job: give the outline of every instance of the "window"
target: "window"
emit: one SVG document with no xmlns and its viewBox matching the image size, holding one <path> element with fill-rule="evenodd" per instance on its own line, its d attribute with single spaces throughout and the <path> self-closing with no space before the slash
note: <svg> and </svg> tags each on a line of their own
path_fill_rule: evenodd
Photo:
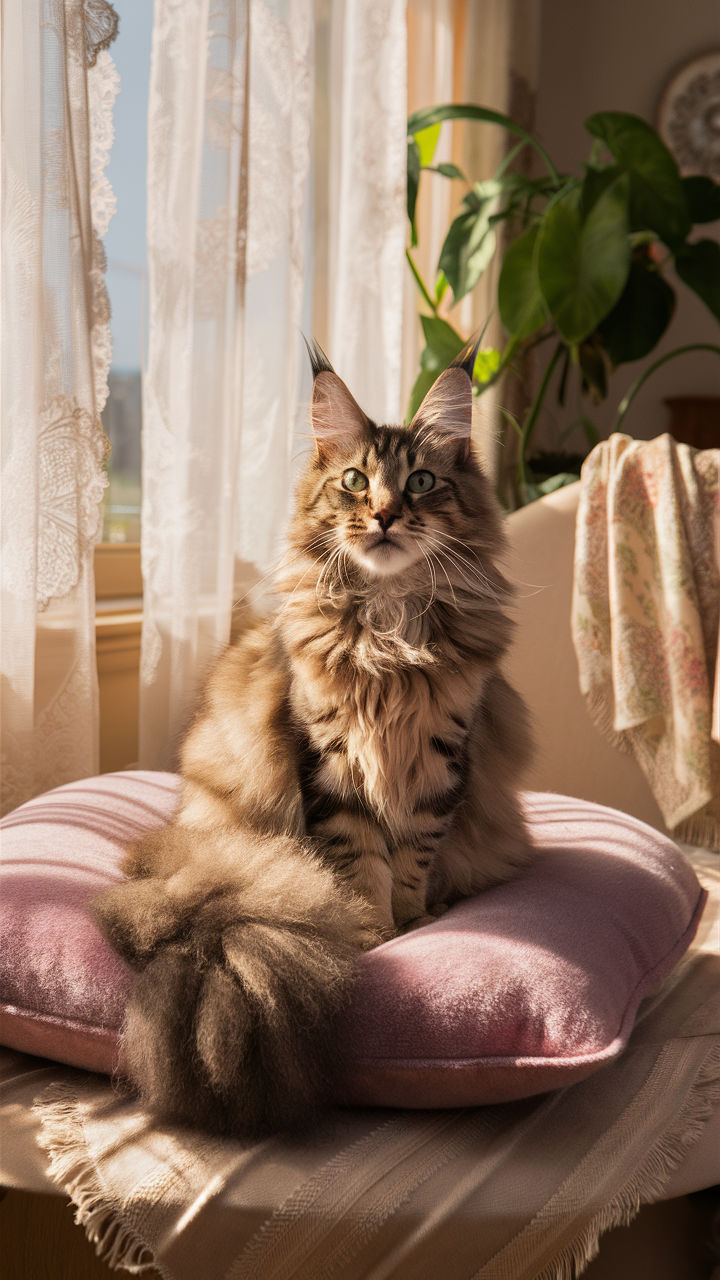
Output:
<svg viewBox="0 0 720 1280">
<path fill-rule="evenodd" d="M 142 383 L 147 292 L 146 221 L 146 158 L 147 114 L 153 5 L 120 0 L 116 6 L 120 17 L 119 33 L 110 50 L 121 80 L 114 113 L 114 139 L 107 172 L 117 202 L 104 242 L 107 259 L 106 281 L 111 308 L 112 354 L 107 402 L 101 417 L 112 449 L 107 466 L 109 485 L 105 492 L 102 540 L 95 552 L 96 610 L 96 645 L 100 700 L 100 752 L 103 771 L 126 767 L 137 761 L 138 685 L 142 615 L 140 553 Z"/>
<path fill-rule="evenodd" d="M 109 393 L 102 420 L 112 448 L 108 464 L 109 485 L 104 500 L 103 542 L 113 545 L 140 543 L 140 494 L 141 377 L 144 359 L 147 258 L 145 228 L 145 191 L 147 112 L 153 3 L 139 5 L 127 2 L 116 5 L 120 16 L 119 32 L 111 50 L 121 81 L 114 114 L 115 135 L 107 172 L 118 204 L 104 241 L 107 258 L 107 285 L 110 302 L 113 351 L 109 380 Z M 113 559 L 104 554 L 98 558 L 101 571 Z M 107 596 L 107 583 L 100 581 L 100 593 Z M 128 564 L 128 554 L 117 558 Z"/>
</svg>

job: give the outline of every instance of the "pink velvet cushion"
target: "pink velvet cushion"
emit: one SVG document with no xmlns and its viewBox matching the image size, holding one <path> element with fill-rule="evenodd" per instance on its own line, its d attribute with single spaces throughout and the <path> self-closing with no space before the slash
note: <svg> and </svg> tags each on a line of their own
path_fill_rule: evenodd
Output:
<svg viewBox="0 0 720 1280">
<path fill-rule="evenodd" d="M 583 1078 L 623 1051 L 641 998 L 661 983 L 692 941 L 706 896 L 673 842 L 624 814 L 560 796 L 529 794 L 525 800 L 538 857 L 526 875 L 454 907 L 433 925 L 391 941 L 363 956 L 355 997 L 341 1027 L 339 1057 L 344 1064 L 337 1100 L 372 1105 L 435 1107 L 500 1102 L 537 1093 Z M 106 944 L 89 914 L 88 903 L 118 877 L 124 843 L 173 815 L 179 786 L 173 774 L 135 772 L 115 774 L 71 784 L 27 803 L 0 823 L 3 856 L 0 927 L 4 941 L 0 971 L 0 1041 L 14 1048 L 107 1073 L 117 1068 L 119 1032 L 132 975 Z"/>
</svg>

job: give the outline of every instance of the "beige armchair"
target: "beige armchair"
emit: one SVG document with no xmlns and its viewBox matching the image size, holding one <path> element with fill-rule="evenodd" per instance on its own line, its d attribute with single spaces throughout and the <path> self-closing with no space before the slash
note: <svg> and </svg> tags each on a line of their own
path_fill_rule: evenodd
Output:
<svg viewBox="0 0 720 1280">
<path fill-rule="evenodd" d="M 527 780 L 530 788 L 577 796 L 622 810 L 665 831 L 662 817 L 642 772 L 632 757 L 617 751 L 594 727 L 578 687 L 576 659 L 570 630 L 575 524 L 580 484 L 566 487 L 510 515 L 507 524 L 511 545 L 507 574 L 517 587 L 517 632 L 506 668 L 508 677 L 531 709 L 537 746 L 534 762 Z"/>
<path fill-rule="evenodd" d="M 537 748 L 527 779 L 528 788 L 577 796 L 624 811 L 662 830 L 667 830 L 643 772 L 632 756 L 618 751 L 599 733 L 588 713 L 578 684 L 576 659 L 570 628 L 575 530 L 580 483 L 559 490 L 510 515 L 506 524 L 510 545 L 506 571 L 517 590 L 515 639 L 506 664 L 506 675 L 524 698 L 531 712 Z M 667 1199 L 717 1182 L 720 1168 L 720 1111 L 716 1111 L 702 1138 L 663 1193 Z M 643 1224 L 634 1224 L 638 1265 L 647 1263 L 650 1235 L 660 1227 L 668 1233 L 661 1246 L 669 1250 L 667 1275 L 673 1275 L 672 1248 L 682 1233 L 680 1201 L 675 1201 L 671 1211 L 667 1202 L 645 1209 Z M 704 922 L 703 950 L 718 951 L 720 927 L 716 912 Z M 602 1255 L 587 1273 L 589 1278 L 631 1274 L 624 1269 L 612 1272 L 612 1250 L 606 1250 L 610 1269 L 605 1270 Z M 706 854 L 706 865 L 712 868 L 712 880 L 717 880 L 716 855 Z M 678 1236 L 673 1237 L 669 1222 L 675 1213 Z M 704 864 L 693 859 L 699 874 Z M 705 1274 L 689 1268 L 686 1275 Z"/>
</svg>

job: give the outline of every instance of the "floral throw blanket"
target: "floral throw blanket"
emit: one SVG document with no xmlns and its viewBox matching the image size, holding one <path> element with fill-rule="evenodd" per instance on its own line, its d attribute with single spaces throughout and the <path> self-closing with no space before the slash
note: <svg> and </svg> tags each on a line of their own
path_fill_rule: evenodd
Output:
<svg viewBox="0 0 720 1280">
<path fill-rule="evenodd" d="M 633 753 L 644 771 L 667 826 L 677 837 L 720 852 L 720 688 L 718 634 L 720 605 L 720 449 L 699 451 L 675 442 L 669 434 L 641 443 L 618 433 L 594 449 L 583 466 L 576 535 L 572 629 L 579 666 L 580 686 L 595 724 L 619 748 Z"/>
</svg>

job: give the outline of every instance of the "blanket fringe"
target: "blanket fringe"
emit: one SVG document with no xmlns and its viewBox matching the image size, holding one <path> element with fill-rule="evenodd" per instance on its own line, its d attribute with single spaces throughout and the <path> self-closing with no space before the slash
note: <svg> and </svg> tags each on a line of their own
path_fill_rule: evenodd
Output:
<svg viewBox="0 0 720 1280">
<path fill-rule="evenodd" d="M 595 688 L 590 689 L 580 686 L 586 709 L 591 720 L 597 730 L 615 749 L 624 754 L 632 754 L 632 745 L 626 731 L 616 730 L 614 722 L 614 700 L 611 687 L 608 691 Z"/>
<path fill-rule="evenodd" d="M 699 813 L 695 816 L 685 820 L 676 827 L 672 833 L 674 839 L 705 849 L 709 849 L 715 852 L 720 852 L 720 820 L 713 815 Z"/>
<path fill-rule="evenodd" d="M 601 1235 L 614 1227 L 630 1225 L 643 1205 L 660 1197 L 671 1175 L 701 1135 L 704 1127 L 720 1100 L 720 1045 L 714 1044 L 701 1066 L 688 1097 L 669 1130 L 657 1141 L 633 1176 L 615 1196 L 589 1220 L 580 1234 L 557 1255 L 552 1262 L 534 1276 L 534 1280 L 577 1280 L 599 1251 Z"/>
<path fill-rule="evenodd" d="M 81 1142 L 82 1114 L 73 1086 L 58 1083 L 46 1090 L 32 1109 L 41 1122 L 41 1144 L 49 1156 L 51 1178 L 66 1190 L 76 1209 L 74 1221 L 84 1229 L 97 1254 L 112 1269 L 124 1269 L 134 1275 L 154 1268 L 168 1280 L 169 1276 L 137 1232 L 122 1220 L 122 1212 L 110 1203 L 94 1165 L 89 1160 Z M 720 1045 L 714 1043 L 706 1055 L 682 1107 L 665 1133 L 657 1140 L 631 1178 L 610 1201 L 591 1216 L 581 1231 L 541 1271 L 534 1273 L 534 1280 L 577 1280 L 598 1252 L 602 1234 L 615 1227 L 631 1223 L 642 1205 L 660 1197 L 672 1173 L 698 1139 L 720 1098 Z"/>
<path fill-rule="evenodd" d="M 633 755 L 652 791 L 652 780 L 649 774 L 649 757 L 646 763 L 639 741 L 636 750 L 629 730 L 616 730 L 614 723 L 614 704 L 611 691 L 587 690 L 583 689 L 584 703 L 593 725 L 615 750 L 626 755 Z M 675 840 L 720 852 L 720 821 L 716 815 L 702 808 L 676 822 L 674 827 L 667 827 Z M 662 811 L 661 797 L 655 794 L 655 799 Z M 669 822 L 669 813 L 663 812 L 664 821 Z"/>
<path fill-rule="evenodd" d="M 45 1091 L 34 1105 L 33 1112 L 41 1122 L 40 1142 L 50 1161 L 49 1173 L 53 1180 L 67 1192 L 75 1208 L 74 1222 L 84 1228 L 88 1240 L 94 1245 L 96 1255 L 112 1269 L 123 1269 L 135 1275 L 154 1268 L 163 1276 L 168 1275 L 156 1260 L 150 1248 L 122 1218 L 122 1214 L 109 1201 L 101 1185 L 96 1168 L 89 1159 L 82 1145 L 82 1117 L 73 1085 L 55 1083 Z"/>
</svg>

